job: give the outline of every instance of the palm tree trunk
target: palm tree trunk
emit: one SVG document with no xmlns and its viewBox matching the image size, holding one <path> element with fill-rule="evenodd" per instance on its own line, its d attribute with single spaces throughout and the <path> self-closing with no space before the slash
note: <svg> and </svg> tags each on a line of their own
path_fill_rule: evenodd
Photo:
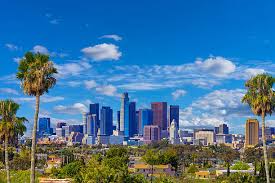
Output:
<svg viewBox="0 0 275 183">
<path fill-rule="evenodd" d="M 265 114 L 262 114 L 262 134 L 263 148 L 264 156 L 265 168 L 267 183 L 270 183 L 269 166 L 267 154 L 266 137 L 265 134 Z"/>
<path fill-rule="evenodd" d="M 230 163 L 227 163 L 227 176 L 231 175 L 230 174 Z"/>
<path fill-rule="evenodd" d="M 36 103 L 35 110 L 34 121 L 32 135 L 32 141 L 31 158 L 31 168 L 30 183 L 35 183 L 35 159 L 36 143 L 37 126 L 37 124 L 39 111 L 40 97 L 39 95 L 36 95 Z"/>
<path fill-rule="evenodd" d="M 5 145 L 5 160 L 6 172 L 7 180 L 6 178 L 7 182 L 8 183 L 10 183 L 10 175 L 9 164 L 8 149 L 8 137 L 9 136 L 5 135 L 5 143 L 4 141 Z"/>
</svg>

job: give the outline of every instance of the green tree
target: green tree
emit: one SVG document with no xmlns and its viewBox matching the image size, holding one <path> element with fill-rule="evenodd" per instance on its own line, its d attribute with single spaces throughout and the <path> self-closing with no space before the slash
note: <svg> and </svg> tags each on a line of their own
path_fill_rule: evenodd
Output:
<svg viewBox="0 0 275 183">
<path fill-rule="evenodd" d="M 155 165 L 159 164 L 159 158 L 158 153 L 155 152 L 151 150 L 148 150 L 142 158 L 147 164 L 151 166 L 151 183 L 153 180 L 154 168 L 154 164 Z"/>
<path fill-rule="evenodd" d="M 27 52 L 22 60 L 20 61 L 18 69 L 17 77 L 21 82 L 21 86 L 25 94 L 36 97 L 35 113 L 34 117 L 34 121 L 32 135 L 32 141 L 31 164 L 31 169 L 30 182 L 33 183 L 35 182 L 35 161 L 36 139 L 37 123 L 38 119 L 40 100 L 40 96 L 41 96 L 56 84 L 56 80 L 53 75 L 57 73 L 57 69 L 54 66 L 53 62 L 49 61 L 49 56 L 44 54 Z"/>
<path fill-rule="evenodd" d="M 261 148 L 257 147 L 249 147 L 251 148 L 246 148 L 244 152 L 244 161 L 248 163 L 253 163 L 254 165 L 254 175 L 256 175 L 257 174 L 257 170 L 258 162 L 260 162 L 262 158 L 262 153 L 263 155 Z"/>
<path fill-rule="evenodd" d="M 216 153 L 218 158 L 224 161 L 225 165 L 227 169 L 227 176 L 231 175 L 230 174 L 230 168 L 231 164 L 235 159 L 239 158 L 239 154 L 238 151 L 235 150 L 230 147 L 226 146 L 222 144 L 221 145 L 216 147 Z"/>
<path fill-rule="evenodd" d="M 9 142 L 14 136 L 14 134 L 18 134 L 22 135 L 26 131 L 26 127 L 24 125 L 24 121 L 25 123 L 26 119 L 21 117 L 17 117 L 16 115 L 19 108 L 19 105 L 11 100 L 1 100 L 0 103 L 0 115 L 1 119 L 0 126 L 0 136 L 3 140 L 4 138 L 5 154 L 5 166 L 7 174 L 7 182 L 10 183 L 9 161 L 8 146 Z"/>
<path fill-rule="evenodd" d="M 262 130 L 263 148 L 264 154 L 265 168 L 267 180 L 267 183 L 271 182 L 270 181 L 269 172 L 269 166 L 267 154 L 266 140 L 265 131 L 265 119 L 267 114 L 271 115 L 275 110 L 275 93 L 272 88 L 275 81 L 275 79 L 271 76 L 267 74 L 258 74 L 258 75 L 252 78 L 245 83 L 246 89 L 247 87 L 247 92 L 243 98 L 241 102 L 246 103 L 250 106 L 253 113 L 258 116 L 261 116 L 262 120 Z"/>
<path fill-rule="evenodd" d="M 241 161 L 239 161 L 235 163 L 231 168 L 233 170 L 248 170 L 250 167 L 248 164 Z"/>
</svg>

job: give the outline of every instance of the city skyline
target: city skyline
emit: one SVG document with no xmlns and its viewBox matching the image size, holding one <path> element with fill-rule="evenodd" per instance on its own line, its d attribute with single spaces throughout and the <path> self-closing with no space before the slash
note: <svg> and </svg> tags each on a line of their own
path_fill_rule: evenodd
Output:
<svg viewBox="0 0 275 183">
<path fill-rule="evenodd" d="M 19 1 L 15 3 L 2 3 L 0 14 L 0 19 L 5 26 L 1 28 L 0 59 L 1 66 L 0 79 L 0 99 L 10 98 L 21 104 L 19 115 L 26 116 L 30 122 L 26 125 L 31 129 L 33 114 L 34 98 L 24 95 L 15 76 L 18 61 L 23 57 L 26 51 L 39 52 L 49 54 L 59 71 L 56 87 L 42 98 L 40 117 L 50 117 L 53 124 L 63 121 L 69 123 L 82 124 L 82 112 L 88 112 L 90 103 L 98 103 L 102 106 L 110 106 L 113 110 L 113 118 L 116 123 L 116 113 L 120 108 L 120 98 L 122 93 L 128 92 L 131 103 L 136 101 L 136 109 L 149 108 L 152 102 L 167 102 L 167 106 L 172 105 L 180 105 L 179 127 L 185 129 L 217 126 L 221 123 L 227 123 L 232 132 L 245 134 L 244 128 L 247 117 L 255 117 L 246 105 L 241 104 L 241 99 L 245 92 L 244 82 L 255 74 L 265 72 L 274 75 L 275 64 L 274 39 L 274 33 L 272 2 L 264 4 L 250 5 L 244 2 L 237 2 L 238 6 L 234 6 L 229 2 L 223 1 L 209 5 L 205 2 L 184 2 L 176 1 L 172 3 L 142 1 L 133 5 L 128 2 L 121 3 L 109 2 L 66 2 L 67 6 L 63 7 L 64 1 L 54 2 L 32 2 L 32 8 L 25 3 Z M 275 125 L 274 117 L 269 118 L 267 124 Z M 227 9 L 234 8 L 234 12 Z M 38 31 L 32 27 L 39 27 Z"/>
</svg>

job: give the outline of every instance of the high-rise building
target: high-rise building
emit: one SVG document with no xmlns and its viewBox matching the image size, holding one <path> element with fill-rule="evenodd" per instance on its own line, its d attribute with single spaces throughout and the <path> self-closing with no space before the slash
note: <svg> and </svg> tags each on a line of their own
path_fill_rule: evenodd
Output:
<svg viewBox="0 0 275 183">
<path fill-rule="evenodd" d="M 90 114 L 95 116 L 95 120 L 97 124 L 98 127 L 100 125 L 99 122 L 100 124 L 99 119 L 99 104 L 97 103 L 93 103 L 95 104 L 90 104 L 90 108 L 89 113 Z"/>
<path fill-rule="evenodd" d="M 56 135 L 59 137 L 65 137 L 65 130 L 62 128 L 56 128 Z"/>
<path fill-rule="evenodd" d="M 82 114 L 82 118 L 83 132 L 85 134 L 87 134 L 87 114 L 89 113 L 83 112 Z"/>
<path fill-rule="evenodd" d="M 229 128 L 227 124 L 220 124 L 219 127 L 219 134 L 229 134 Z"/>
<path fill-rule="evenodd" d="M 63 128 L 61 127 L 66 126 L 66 123 L 64 122 L 58 122 L 56 126 L 56 128 Z"/>
<path fill-rule="evenodd" d="M 214 130 L 210 129 L 198 129 L 194 130 L 194 141 L 197 141 L 203 145 L 213 145 L 215 141 L 215 137 Z"/>
<path fill-rule="evenodd" d="M 153 125 L 155 125 L 159 126 L 161 130 L 167 130 L 167 102 L 155 102 L 151 103 L 151 108 L 153 112 Z"/>
<path fill-rule="evenodd" d="M 152 125 L 153 117 L 153 113 L 151 109 L 140 109 L 139 112 L 139 124 L 138 122 L 139 126 L 138 128 L 139 130 L 139 134 L 142 135 L 143 135 L 144 130 L 144 126 L 147 125 Z"/>
<path fill-rule="evenodd" d="M 44 118 L 39 118 L 38 131 L 38 135 L 41 136 L 47 135 L 51 135 L 53 130 L 52 129 L 50 126 L 50 118 L 42 117 Z"/>
<path fill-rule="evenodd" d="M 272 127 L 265 127 L 265 134 L 266 140 L 271 140 L 272 138 Z M 259 139 L 262 140 L 262 129 L 263 128 L 259 127 Z"/>
<path fill-rule="evenodd" d="M 84 133 L 83 132 L 83 125 L 78 125 L 74 124 L 76 125 L 69 125 L 69 133 L 74 132 Z"/>
<path fill-rule="evenodd" d="M 129 137 L 132 137 L 139 132 L 137 132 L 136 117 L 136 103 L 134 102 L 130 102 L 129 105 Z"/>
<path fill-rule="evenodd" d="M 245 147 L 252 147 L 258 144 L 259 142 L 259 123 L 257 119 L 247 119 L 246 123 L 245 134 Z"/>
<path fill-rule="evenodd" d="M 170 125 L 169 132 L 170 132 L 169 135 L 169 139 L 171 144 L 179 144 L 180 140 L 179 142 L 179 136 L 177 124 L 175 120 L 173 120 Z"/>
<path fill-rule="evenodd" d="M 123 132 L 125 137 L 129 137 L 129 100 L 128 93 L 123 93 L 121 97 L 121 101 L 120 116 L 120 131 L 122 131 Z"/>
<path fill-rule="evenodd" d="M 177 105 L 170 105 L 169 110 L 169 127 L 170 125 L 171 124 L 174 119 L 175 121 L 175 122 L 178 128 L 179 128 L 179 106 Z"/>
<path fill-rule="evenodd" d="M 214 131 L 216 135 L 217 134 L 219 133 L 219 127 L 214 127 Z"/>
<path fill-rule="evenodd" d="M 135 123 L 136 127 L 136 133 L 138 136 L 139 132 L 139 111 L 136 111 L 136 119 L 135 117 L 136 121 L 136 125 Z"/>
<path fill-rule="evenodd" d="M 148 125 L 144 126 L 144 135 L 143 139 L 145 143 L 149 143 L 156 142 L 160 140 L 160 127 L 156 125 Z"/>
<path fill-rule="evenodd" d="M 96 120 L 97 120 L 96 114 L 87 114 L 87 118 L 86 133 L 88 136 L 97 136 L 98 129 L 98 125 Z"/>
<path fill-rule="evenodd" d="M 104 106 L 101 108 L 101 112 L 100 129 L 100 135 L 103 136 L 108 136 L 112 135 L 113 131 L 113 111 L 110 107 Z"/>
<path fill-rule="evenodd" d="M 117 130 L 120 131 L 120 111 L 117 111 Z"/>
</svg>

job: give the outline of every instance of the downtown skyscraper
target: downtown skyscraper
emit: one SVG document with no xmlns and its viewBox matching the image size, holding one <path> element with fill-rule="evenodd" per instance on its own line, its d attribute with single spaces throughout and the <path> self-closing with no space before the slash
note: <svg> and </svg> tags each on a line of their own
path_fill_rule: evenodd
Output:
<svg viewBox="0 0 275 183">
<path fill-rule="evenodd" d="M 143 135 L 144 130 L 144 126 L 148 125 L 152 125 L 153 117 L 153 113 L 151 109 L 140 109 L 139 112 L 139 122 L 138 126 L 140 136 L 141 135 Z"/>
<path fill-rule="evenodd" d="M 130 131 L 129 127 L 130 129 L 129 118 L 129 100 L 128 93 L 123 93 L 121 97 L 121 101 L 120 116 L 120 131 L 123 132 L 125 137 L 129 137 L 130 135 Z"/>
<path fill-rule="evenodd" d="M 170 125 L 172 122 L 174 120 L 177 126 L 178 129 L 179 127 L 179 106 L 177 105 L 170 105 L 169 108 L 169 128 L 170 126 Z"/>
<path fill-rule="evenodd" d="M 129 137 L 133 137 L 136 134 L 138 134 L 137 124 L 135 123 L 137 123 L 136 116 L 137 118 L 136 113 L 136 103 L 134 102 L 130 102 L 129 105 Z"/>
<path fill-rule="evenodd" d="M 104 136 L 108 136 L 112 135 L 113 129 L 113 111 L 110 107 L 104 106 L 101 108 L 101 112 L 100 129 L 100 135 Z"/>
<path fill-rule="evenodd" d="M 159 126 L 161 130 L 167 130 L 167 102 L 155 102 L 151 103 L 151 108 L 153 112 L 153 125 L 155 125 Z"/>
</svg>

